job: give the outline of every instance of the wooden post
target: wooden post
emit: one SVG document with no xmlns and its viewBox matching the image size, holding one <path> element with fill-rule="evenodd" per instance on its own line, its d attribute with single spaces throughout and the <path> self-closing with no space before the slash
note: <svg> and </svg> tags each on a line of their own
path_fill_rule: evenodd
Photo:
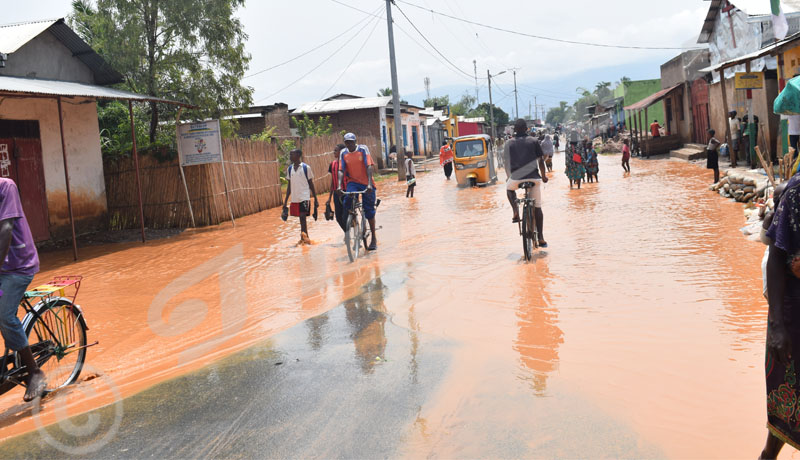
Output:
<svg viewBox="0 0 800 460">
<path fill-rule="evenodd" d="M 645 137 L 645 152 L 646 158 L 649 158 L 649 148 L 648 135 L 649 131 L 648 116 L 648 109 L 649 108 L 645 107 L 644 112 L 644 125 L 643 125 Z"/>
<path fill-rule="evenodd" d="M 142 243 L 146 241 L 143 211 L 143 204 L 141 186 L 141 182 L 138 158 L 134 118 L 132 108 L 132 101 L 128 100 L 129 112 L 132 140 L 132 144 L 134 163 L 136 172 L 136 176 L 138 199 L 140 214 L 140 224 Z"/>
<path fill-rule="evenodd" d="M 785 75 L 784 77 L 785 72 L 784 67 L 785 69 L 784 53 L 780 52 L 778 56 L 778 66 L 779 92 L 783 91 L 786 85 Z"/>
<path fill-rule="evenodd" d="M 196 224 L 190 197 L 183 167 L 182 161 L 179 161 L 179 168 L 186 195 L 187 203 L 190 214 L 193 229 L 196 228 Z M 180 145 L 180 139 L 178 133 L 178 128 L 180 120 L 180 117 L 183 107 L 179 107 L 179 109 L 176 118 L 176 142 Z M 179 160 L 183 160 L 180 157 Z"/>
<path fill-rule="evenodd" d="M 768 164 L 765 160 L 758 146 L 756 146 L 755 151 L 759 160 L 764 168 L 769 180 L 773 187 L 777 186 L 776 185 L 771 169 Z"/>
<path fill-rule="evenodd" d="M 736 152 L 730 146 L 732 141 L 729 118 L 729 113 L 730 113 L 727 96 L 725 77 L 725 68 L 723 67 L 719 69 L 723 106 L 725 114 L 724 118 L 725 122 L 726 137 L 729 143 L 730 165 L 732 167 L 736 167 L 737 163 Z"/>
<path fill-rule="evenodd" d="M 71 198 L 70 184 L 69 180 L 68 163 L 65 144 L 61 96 L 57 97 L 57 105 L 59 118 L 60 134 L 63 160 L 68 210 L 71 228 L 73 247 L 73 255 L 75 261 L 78 257 L 77 244 L 73 208 Z"/>
<path fill-rule="evenodd" d="M 754 150 L 754 146 L 757 145 L 758 139 L 754 132 L 753 127 L 759 128 L 755 123 L 755 117 L 753 109 L 752 90 L 748 89 L 746 93 L 748 116 L 748 123 L 747 127 L 748 139 L 748 152 L 746 152 L 746 164 L 751 165 L 755 155 Z M 751 72 L 751 64 L 749 60 L 746 64 L 746 72 Z"/>
</svg>

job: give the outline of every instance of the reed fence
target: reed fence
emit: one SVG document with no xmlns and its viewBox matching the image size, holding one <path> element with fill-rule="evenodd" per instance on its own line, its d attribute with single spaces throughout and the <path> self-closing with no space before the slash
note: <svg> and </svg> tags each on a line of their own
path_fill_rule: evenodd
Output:
<svg viewBox="0 0 800 460">
<path fill-rule="evenodd" d="M 235 218 L 248 215 L 281 205 L 283 199 L 279 157 L 280 153 L 277 143 L 240 139 L 224 139 L 223 143 L 224 163 L 231 206 Z M 161 163 L 152 156 L 139 156 L 145 226 L 149 228 L 186 228 L 191 226 L 191 219 L 177 159 Z M 230 219 L 221 164 L 208 164 L 185 167 L 184 171 L 197 226 L 215 225 Z M 136 185 L 136 173 L 133 158 L 104 159 L 104 169 L 110 229 L 135 228 L 139 226 L 139 208 Z M 331 182 L 328 167 L 334 156 L 332 148 L 342 141 L 338 135 L 306 138 L 301 147 L 304 152 L 304 161 L 313 169 L 315 189 L 319 195 L 328 193 Z M 376 141 L 370 138 L 359 141 L 368 145 L 374 157 Z"/>
</svg>

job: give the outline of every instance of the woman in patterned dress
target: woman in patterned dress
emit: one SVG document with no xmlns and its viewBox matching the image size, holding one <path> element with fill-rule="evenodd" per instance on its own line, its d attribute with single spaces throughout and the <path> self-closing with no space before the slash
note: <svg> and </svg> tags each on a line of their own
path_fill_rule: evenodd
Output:
<svg viewBox="0 0 800 460">
<path fill-rule="evenodd" d="M 589 147 L 587 151 L 586 158 L 586 166 L 585 166 L 588 182 L 600 182 L 597 176 L 599 172 L 599 164 L 598 155 L 596 151 L 593 147 Z"/>
<path fill-rule="evenodd" d="M 579 155 L 577 146 L 570 145 L 566 150 L 565 155 L 565 161 L 566 165 L 565 172 L 570 182 L 570 188 L 573 189 L 573 183 L 577 184 L 577 188 L 581 189 L 581 182 L 585 175 L 585 169 L 582 163 L 574 162 L 573 157 L 576 152 Z"/>
<path fill-rule="evenodd" d="M 797 374 L 800 369 L 800 361 L 795 362 L 794 357 L 800 358 L 800 276 L 800 175 L 795 175 L 788 183 L 784 191 L 767 235 L 771 242 L 767 264 L 767 284 L 769 309 L 767 331 L 767 348 L 765 369 L 767 392 L 768 438 L 760 459 L 775 459 L 785 443 L 800 450 L 800 385 Z"/>
</svg>

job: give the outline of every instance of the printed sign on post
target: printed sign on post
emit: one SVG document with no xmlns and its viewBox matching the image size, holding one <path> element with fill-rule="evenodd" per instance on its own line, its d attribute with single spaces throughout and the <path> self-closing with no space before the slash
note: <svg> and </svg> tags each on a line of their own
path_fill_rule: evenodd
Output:
<svg viewBox="0 0 800 460">
<path fill-rule="evenodd" d="M 740 90 L 762 89 L 764 85 L 764 76 L 763 72 L 737 72 L 735 75 L 735 89 Z"/>
<path fill-rule="evenodd" d="M 206 122 L 182 124 L 178 126 L 178 149 L 180 158 L 181 166 L 188 166 L 212 163 L 218 163 L 222 161 L 222 149 L 220 127 L 219 120 L 212 120 Z"/>
</svg>

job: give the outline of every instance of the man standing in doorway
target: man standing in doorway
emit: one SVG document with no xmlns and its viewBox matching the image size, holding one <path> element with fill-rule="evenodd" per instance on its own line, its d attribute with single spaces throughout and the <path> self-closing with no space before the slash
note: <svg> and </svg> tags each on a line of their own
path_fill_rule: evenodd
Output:
<svg viewBox="0 0 800 460">
<path fill-rule="evenodd" d="M 730 142 L 730 163 L 731 167 L 736 167 L 740 143 L 740 123 L 737 117 L 737 111 L 734 110 L 729 112 L 729 124 L 731 137 Z"/>
<path fill-rule="evenodd" d="M 650 125 L 650 128 L 651 134 L 653 138 L 657 138 L 661 136 L 660 133 L 660 126 L 657 119 Z"/>
<path fill-rule="evenodd" d="M 449 180 L 451 176 L 453 168 L 453 162 L 454 156 L 451 148 L 446 140 L 444 140 L 441 147 L 440 152 L 440 164 L 444 169 L 444 173 L 447 179 Z"/>
<path fill-rule="evenodd" d="M 23 211 L 17 186 L 12 179 L 0 178 L 0 252 L 3 262 L 0 274 L 0 329 L 6 348 L 15 351 L 26 368 L 28 376 L 27 389 L 23 398 L 26 401 L 31 401 L 42 395 L 46 387 L 45 374 L 36 363 L 21 323 L 17 317 L 17 311 L 21 300 L 34 275 L 39 271 L 39 261 L 31 231 Z"/>
</svg>

